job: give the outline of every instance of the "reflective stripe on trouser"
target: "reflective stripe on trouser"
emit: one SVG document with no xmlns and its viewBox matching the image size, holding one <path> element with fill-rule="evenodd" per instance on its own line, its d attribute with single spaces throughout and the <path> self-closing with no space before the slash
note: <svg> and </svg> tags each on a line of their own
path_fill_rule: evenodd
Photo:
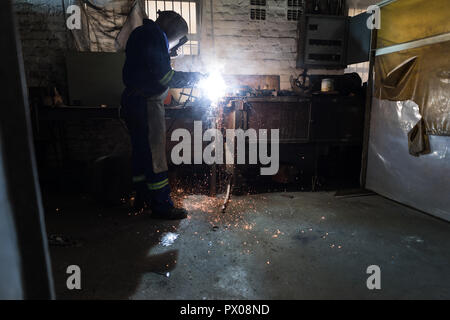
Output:
<svg viewBox="0 0 450 320">
<path fill-rule="evenodd" d="M 149 183 L 148 186 L 149 190 L 154 191 L 162 189 L 167 186 L 169 185 L 168 178 L 165 179 L 159 182 L 155 183 Z"/>
</svg>

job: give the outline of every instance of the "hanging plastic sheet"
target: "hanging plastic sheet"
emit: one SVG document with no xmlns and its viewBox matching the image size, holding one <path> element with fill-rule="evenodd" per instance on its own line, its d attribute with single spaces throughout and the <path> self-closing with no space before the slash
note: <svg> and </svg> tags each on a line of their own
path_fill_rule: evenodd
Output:
<svg viewBox="0 0 450 320">
<path fill-rule="evenodd" d="M 414 157 L 409 154 L 407 135 L 421 118 L 419 107 L 414 101 L 390 101 L 374 98 L 372 106 L 367 178 L 366 187 L 367 188 L 389 198 L 450 221 L 450 138 L 445 136 L 429 136 L 429 142 L 432 153 L 418 157 Z"/>
<path fill-rule="evenodd" d="M 430 152 L 428 135 L 442 135 L 450 136 L 450 61 L 448 57 L 450 53 L 450 41 L 420 46 L 411 46 L 412 42 L 439 36 L 444 36 L 450 34 L 450 18 L 448 8 L 449 0 L 397 0 L 381 8 L 381 28 L 377 34 L 377 49 L 395 45 L 404 45 L 401 51 L 377 56 L 375 64 L 375 96 L 379 98 L 394 101 L 414 100 L 419 106 L 421 118 L 409 134 L 410 146 L 409 150 L 410 154 L 418 156 Z"/>
<path fill-rule="evenodd" d="M 146 17 L 144 0 L 77 0 L 73 2 L 81 8 L 81 30 L 74 29 L 72 32 L 77 50 L 91 52 L 115 52 L 124 48 L 129 35 L 134 28 L 141 25 L 144 17 Z"/>
<path fill-rule="evenodd" d="M 398 0 L 381 8 L 381 28 L 377 34 L 377 55 L 375 59 L 373 100 L 371 114 L 366 186 L 369 189 L 389 198 L 450 221 L 450 142 L 450 43 L 447 39 L 450 28 L 450 18 L 447 8 L 449 0 Z"/>
<path fill-rule="evenodd" d="M 450 41 L 393 53 L 376 57 L 375 68 L 375 90 L 374 95 L 380 99 L 384 99 L 392 101 L 400 101 L 413 100 L 419 107 L 419 113 L 421 117 L 409 134 L 410 148 L 410 153 L 416 156 L 430 153 L 428 135 L 450 136 L 450 59 L 448 59 L 450 52 Z"/>
<path fill-rule="evenodd" d="M 115 40 L 115 46 L 116 50 L 120 51 L 121 50 L 125 50 L 126 44 L 129 37 L 132 31 L 143 24 L 143 19 L 148 17 L 146 11 L 145 13 L 145 8 L 142 1 L 135 1 L 126 20 L 117 36 Z"/>
<path fill-rule="evenodd" d="M 450 31 L 449 4 L 449 0 L 398 0 L 381 8 L 381 28 L 378 32 L 377 47 L 378 48 L 399 44 L 421 39 L 440 34 L 446 33 Z"/>
</svg>

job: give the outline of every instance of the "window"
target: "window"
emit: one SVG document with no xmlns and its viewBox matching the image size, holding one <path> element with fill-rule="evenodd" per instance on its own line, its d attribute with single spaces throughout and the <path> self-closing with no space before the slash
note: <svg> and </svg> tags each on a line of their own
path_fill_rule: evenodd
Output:
<svg viewBox="0 0 450 320">
<path fill-rule="evenodd" d="M 250 19 L 253 20 L 266 20 L 266 10 L 265 8 L 266 4 L 266 0 L 250 0 Z"/>
<path fill-rule="evenodd" d="M 304 0 L 287 0 L 287 20 L 290 21 L 297 21 L 301 18 L 300 17 L 303 12 L 304 4 Z"/>
<path fill-rule="evenodd" d="M 157 11 L 159 10 L 163 11 L 168 10 L 174 11 L 178 13 L 185 19 L 188 24 L 189 32 L 188 37 L 189 41 L 178 50 L 181 55 L 199 55 L 199 37 L 198 32 L 199 10 L 198 0 L 196 1 L 165 1 L 145 0 L 145 7 L 148 17 L 152 20 L 156 20 L 157 16 Z"/>
<path fill-rule="evenodd" d="M 346 70 L 345 68 L 345 73 L 351 73 L 355 72 L 359 74 L 361 78 L 363 83 L 368 81 L 369 69 L 369 62 L 361 62 L 363 63 L 359 63 L 351 65 L 349 65 Z M 348 13 L 349 17 L 355 16 L 366 11 L 367 10 L 354 8 L 349 8 Z"/>
<path fill-rule="evenodd" d="M 251 20 L 266 20 L 266 10 L 264 9 L 260 9 L 252 8 L 250 14 Z"/>
</svg>

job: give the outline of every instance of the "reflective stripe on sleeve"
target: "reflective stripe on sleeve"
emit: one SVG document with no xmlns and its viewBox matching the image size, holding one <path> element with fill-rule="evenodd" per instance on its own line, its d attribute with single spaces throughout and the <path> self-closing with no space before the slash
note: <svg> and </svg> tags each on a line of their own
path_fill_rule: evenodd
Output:
<svg viewBox="0 0 450 320">
<path fill-rule="evenodd" d="M 169 83 L 173 76 L 175 72 L 174 70 L 171 70 L 159 81 L 161 85 L 165 86 Z"/>
</svg>

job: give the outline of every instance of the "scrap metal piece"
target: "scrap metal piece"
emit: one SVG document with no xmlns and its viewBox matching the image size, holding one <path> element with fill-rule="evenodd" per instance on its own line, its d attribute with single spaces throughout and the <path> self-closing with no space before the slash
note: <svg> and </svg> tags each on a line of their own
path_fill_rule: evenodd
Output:
<svg viewBox="0 0 450 320">
<path fill-rule="evenodd" d="M 224 202 L 221 208 L 221 212 L 224 213 L 225 213 L 226 209 L 230 199 L 231 195 L 232 178 L 230 178 L 227 187 L 227 191 L 225 197 Z"/>
</svg>

